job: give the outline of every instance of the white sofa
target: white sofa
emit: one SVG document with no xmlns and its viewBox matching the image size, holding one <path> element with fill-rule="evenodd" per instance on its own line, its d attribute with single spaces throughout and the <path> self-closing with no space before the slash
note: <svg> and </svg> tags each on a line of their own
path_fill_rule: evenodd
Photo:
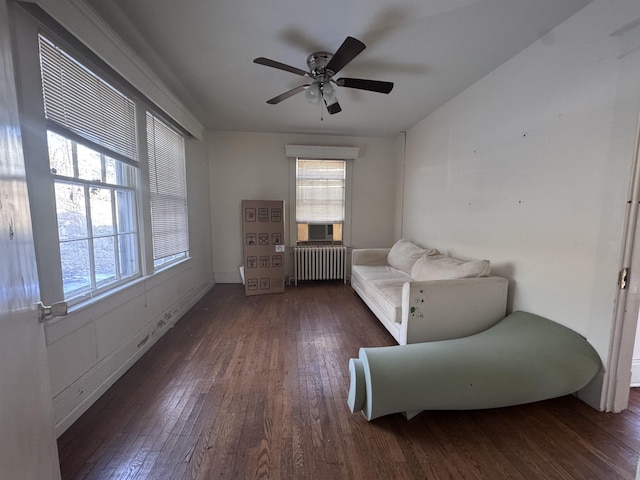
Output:
<svg viewBox="0 0 640 480">
<path fill-rule="evenodd" d="M 465 337 L 484 331 L 505 317 L 507 300 L 508 282 L 506 278 L 490 275 L 490 265 L 488 260 L 465 261 L 442 255 L 436 249 L 423 248 L 406 240 L 399 240 L 392 248 L 356 249 L 352 250 L 352 263 L 351 282 L 352 287 L 400 345 Z"/>
</svg>

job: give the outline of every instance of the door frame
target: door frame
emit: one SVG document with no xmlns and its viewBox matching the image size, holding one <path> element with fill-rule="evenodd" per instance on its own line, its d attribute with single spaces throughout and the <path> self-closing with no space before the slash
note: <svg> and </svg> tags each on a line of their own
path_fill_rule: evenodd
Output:
<svg viewBox="0 0 640 480">
<path fill-rule="evenodd" d="M 602 402 L 602 410 L 610 412 L 619 412 L 627 408 L 632 374 L 632 366 L 636 332 L 640 307 L 640 254 L 640 229 L 638 229 L 638 216 L 640 209 L 640 129 L 636 136 L 632 170 L 624 226 L 620 278 L 616 295 L 608 358 L 604 378 Z M 622 280 L 622 273 L 626 268 L 628 273 L 626 279 Z"/>
<path fill-rule="evenodd" d="M 640 212 L 640 23 L 634 20 L 609 35 L 617 41 L 619 49 L 618 62 L 618 82 L 616 98 L 614 123 L 612 132 L 616 132 L 612 157 L 616 158 L 616 153 L 631 161 L 630 178 L 627 188 L 626 207 L 621 242 L 619 271 L 629 270 L 625 289 L 619 283 L 615 295 L 608 356 L 606 363 L 601 394 L 601 410 L 612 412 L 619 412 L 627 408 L 631 381 L 634 346 L 640 308 L 640 226 L 638 225 Z M 625 156 L 632 149 L 631 158 Z"/>
</svg>

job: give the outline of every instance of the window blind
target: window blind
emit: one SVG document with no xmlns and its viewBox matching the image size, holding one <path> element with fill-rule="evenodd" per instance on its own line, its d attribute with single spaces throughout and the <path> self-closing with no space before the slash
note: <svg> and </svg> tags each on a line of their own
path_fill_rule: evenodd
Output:
<svg viewBox="0 0 640 480">
<path fill-rule="evenodd" d="M 346 162 L 342 160 L 317 160 L 297 159 L 296 166 L 296 222 L 301 223 L 343 223 L 345 218 L 345 194 Z"/>
<path fill-rule="evenodd" d="M 154 262 L 172 256 L 188 253 L 189 246 L 187 201 L 185 163 L 185 151 L 184 138 L 151 113 L 147 113 L 147 132 L 149 163 L 150 197 Z"/>
<path fill-rule="evenodd" d="M 136 142 L 135 111 L 134 102 L 42 35 L 39 35 L 40 63 L 45 113 L 46 119 L 60 127 L 114 153 L 117 158 L 138 161 Z"/>
</svg>

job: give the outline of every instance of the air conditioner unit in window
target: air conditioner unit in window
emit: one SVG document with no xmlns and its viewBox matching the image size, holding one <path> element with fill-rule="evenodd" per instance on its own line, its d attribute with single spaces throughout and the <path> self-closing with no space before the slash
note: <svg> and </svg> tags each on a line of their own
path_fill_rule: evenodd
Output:
<svg viewBox="0 0 640 480">
<path fill-rule="evenodd" d="M 333 241 L 333 224 L 308 224 L 308 237 L 309 241 Z"/>
</svg>

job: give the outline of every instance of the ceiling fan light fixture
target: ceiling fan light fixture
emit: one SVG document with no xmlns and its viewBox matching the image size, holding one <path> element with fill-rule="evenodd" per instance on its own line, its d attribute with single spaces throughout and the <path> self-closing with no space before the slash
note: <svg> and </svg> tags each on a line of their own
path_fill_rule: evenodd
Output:
<svg viewBox="0 0 640 480">
<path fill-rule="evenodd" d="M 322 84 L 322 95 L 324 99 L 327 104 L 332 104 L 336 102 L 337 101 L 335 93 L 335 90 L 329 82 L 327 82 Z"/>
<path fill-rule="evenodd" d="M 314 104 L 319 104 L 321 100 L 322 95 L 319 84 L 316 82 L 314 82 L 306 89 L 305 96 L 308 102 Z"/>
</svg>

